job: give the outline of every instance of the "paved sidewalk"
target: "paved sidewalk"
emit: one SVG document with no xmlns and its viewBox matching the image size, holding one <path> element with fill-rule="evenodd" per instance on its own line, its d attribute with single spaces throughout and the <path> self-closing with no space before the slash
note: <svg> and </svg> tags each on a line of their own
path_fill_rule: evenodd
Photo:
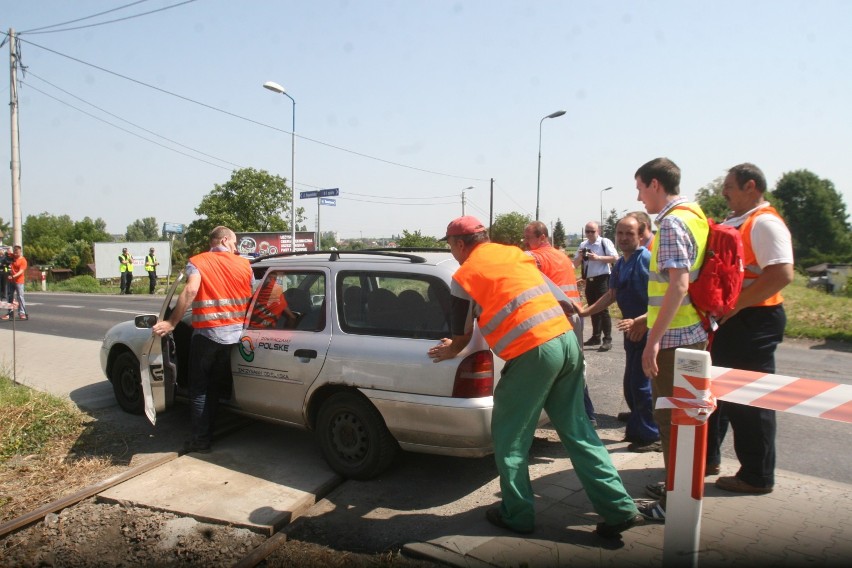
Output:
<svg viewBox="0 0 852 568">
<path fill-rule="evenodd" d="M 767 495 L 753 496 L 728 493 L 714 488 L 715 476 L 706 477 L 698 566 L 848 566 L 852 553 L 852 485 L 777 470 L 775 491 Z M 454 566 L 662 566 L 664 524 L 651 523 L 626 531 L 620 540 L 603 539 L 592 533 L 598 517 L 591 512 L 591 507 L 567 459 L 562 459 L 563 470 L 543 476 L 533 475 L 537 512 L 537 531 L 530 536 L 523 536 L 491 527 L 484 518 L 465 532 L 405 545 L 406 554 L 423 556 Z M 660 453 L 636 454 L 627 452 L 625 443 L 609 445 L 612 457 L 631 495 L 644 500 L 643 489 L 646 484 L 663 479 Z M 722 466 L 722 475 L 734 475 L 737 465 L 729 463 Z"/>
</svg>

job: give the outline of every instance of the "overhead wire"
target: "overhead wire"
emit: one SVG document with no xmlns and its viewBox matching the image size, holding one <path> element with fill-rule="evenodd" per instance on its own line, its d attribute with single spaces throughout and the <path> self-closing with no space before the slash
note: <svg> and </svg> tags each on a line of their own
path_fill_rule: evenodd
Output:
<svg viewBox="0 0 852 568">
<path fill-rule="evenodd" d="M 51 25 L 19 32 L 21 34 L 36 34 L 55 33 L 90 28 L 124 21 L 172 9 L 190 3 L 197 1 L 195 0 L 185 0 L 177 4 L 172 5 L 112 20 L 68 28 L 48 30 L 48 28 L 56 27 L 81 21 L 122 9 L 147 1 L 148 0 L 139 0 L 139 1 L 103 12 L 82 18 L 59 24 L 55 24 Z"/>
</svg>

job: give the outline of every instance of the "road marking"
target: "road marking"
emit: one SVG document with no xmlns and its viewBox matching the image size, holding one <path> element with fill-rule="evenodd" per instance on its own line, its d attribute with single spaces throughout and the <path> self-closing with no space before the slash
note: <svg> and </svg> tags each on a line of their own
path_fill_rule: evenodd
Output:
<svg viewBox="0 0 852 568">
<path fill-rule="evenodd" d="M 98 311 L 118 313 L 123 313 L 130 314 L 139 315 L 146 312 L 141 312 L 137 310 L 126 310 L 110 308 L 103 309 L 99 309 Z M 148 313 L 153 313 L 152 311 Z"/>
<path fill-rule="evenodd" d="M 55 307 L 61 308 L 80 309 L 86 308 L 84 307 L 86 306 L 74 305 L 58 305 Z"/>
</svg>

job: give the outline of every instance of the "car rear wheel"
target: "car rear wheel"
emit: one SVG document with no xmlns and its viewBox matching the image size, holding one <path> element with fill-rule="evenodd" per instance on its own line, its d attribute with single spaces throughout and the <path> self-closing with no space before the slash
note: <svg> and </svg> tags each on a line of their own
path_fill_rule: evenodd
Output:
<svg viewBox="0 0 852 568">
<path fill-rule="evenodd" d="M 125 411 L 132 414 L 141 414 L 144 409 L 144 399 L 142 389 L 139 362 L 131 352 L 125 352 L 118 355 L 112 366 L 110 377 L 116 399 L 120 407 Z"/>
<path fill-rule="evenodd" d="M 341 392 L 333 395 L 323 403 L 318 416 L 317 429 L 321 449 L 326 460 L 335 471 L 345 477 L 355 479 L 369 479 L 381 473 L 390 465 L 399 448 L 397 443 L 387 428 L 379 412 L 366 398 L 359 394 L 350 392 Z"/>
</svg>

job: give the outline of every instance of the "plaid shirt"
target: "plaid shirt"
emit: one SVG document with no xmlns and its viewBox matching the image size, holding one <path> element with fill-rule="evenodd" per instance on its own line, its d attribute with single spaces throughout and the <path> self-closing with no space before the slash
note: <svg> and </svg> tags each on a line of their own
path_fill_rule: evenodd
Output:
<svg viewBox="0 0 852 568">
<path fill-rule="evenodd" d="M 667 270 L 671 268 L 683 268 L 688 271 L 695 261 L 698 250 L 694 238 L 680 218 L 668 214 L 674 207 L 687 201 L 683 198 L 677 198 L 666 205 L 657 216 L 655 220 L 658 231 L 653 245 L 659 249 L 657 255 L 657 270 L 668 281 Z M 674 348 L 684 345 L 691 345 L 708 340 L 707 334 L 699 320 L 696 324 L 683 328 L 667 329 L 662 337 L 660 349 Z"/>
</svg>

